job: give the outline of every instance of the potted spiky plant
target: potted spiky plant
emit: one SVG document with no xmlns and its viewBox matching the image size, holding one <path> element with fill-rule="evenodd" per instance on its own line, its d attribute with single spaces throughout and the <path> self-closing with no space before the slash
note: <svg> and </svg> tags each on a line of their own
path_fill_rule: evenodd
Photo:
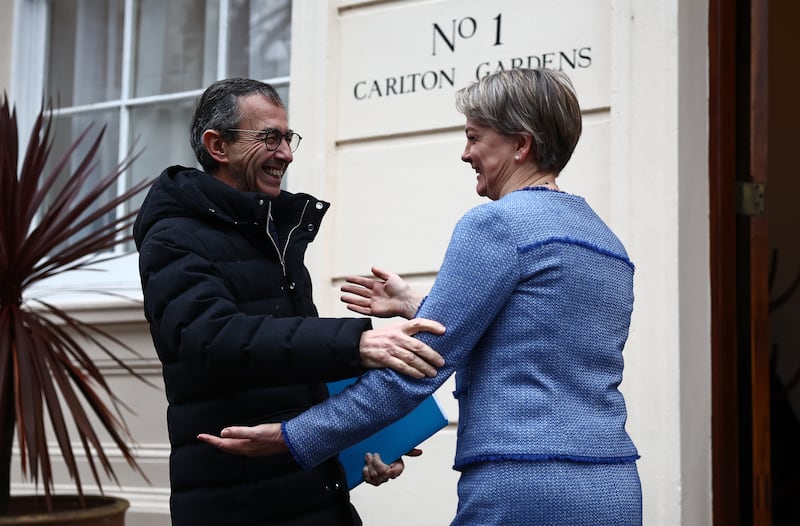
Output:
<svg viewBox="0 0 800 526">
<path fill-rule="evenodd" d="M 99 327 L 82 321 L 56 305 L 27 294 L 31 286 L 60 273 L 83 269 L 115 256 L 114 248 L 130 240 L 130 229 L 136 210 L 116 218 L 115 210 L 147 187 L 145 181 L 114 197 L 106 197 L 132 161 L 131 156 L 106 176 L 93 177 L 104 128 L 98 132 L 85 155 L 77 155 L 78 147 L 87 138 L 91 126 L 54 162 L 48 162 L 53 142 L 52 111 L 42 110 L 36 119 L 21 164 L 16 111 L 5 96 L 0 111 L 0 471 L 0 524 L 18 524 L 21 520 L 12 516 L 18 500 L 25 507 L 35 506 L 52 512 L 61 506 L 82 509 L 99 499 L 84 494 L 80 470 L 72 442 L 80 442 L 89 468 L 102 496 L 101 469 L 107 480 L 118 481 L 97 429 L 103 429 L 133 469 L 147 479 L 133 456 L 131 437 L 120 410 L 125 405 L 115 396 L 88 350 L 98 349 L 131 374 L 147 382 L 119 357 L 119 348 L 137 352 Z M 78 493 L 67 496 L 54 495 L 54 471 L 47 444 L 54 439 L 58 445 L 62 461 Z M 23 476 L 33 481 L 38 495 L 21 498 L 9 496 L 15 436 Z M 122 518 L 96 524 L 123 524 L 127 502 L 113 504 Z M 51 192 L 58 180 L 58 193 Z"/>
</svg>

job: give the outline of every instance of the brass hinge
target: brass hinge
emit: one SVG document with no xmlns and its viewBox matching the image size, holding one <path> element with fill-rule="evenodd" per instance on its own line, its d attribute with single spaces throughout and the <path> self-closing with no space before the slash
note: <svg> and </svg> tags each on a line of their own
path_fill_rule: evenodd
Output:
<svg viewBox="0 0 800 526">
<path fill-rule="evenodd" d="M 761 183 L 749 182 L 742 182 L 737 182 L 736 211 L 738 215 L 755 216 L 763 215 L 765 212 L 765 185 Z"/>
</svg>

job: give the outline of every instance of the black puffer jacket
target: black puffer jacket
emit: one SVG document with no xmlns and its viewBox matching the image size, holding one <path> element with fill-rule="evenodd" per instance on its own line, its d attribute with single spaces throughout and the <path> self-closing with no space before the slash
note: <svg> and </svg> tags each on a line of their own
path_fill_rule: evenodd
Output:
<svg viewBox="0 0 800 526">
<path fill-rule="evenodd" d="M 308 243 L 313 241 L 328 204 L 305 194 L 283 193 L 272 201 L 262 194 L 239 192 L 202 171 L 175 166 L 164 171 L 146 197 L 134 228 L 147 317 L 155 347 L 161 361 L 169 406 L 167 418 L 171 447 L 171 509 L 174 526 L 315 525 L 360 524 L 349 499 L 339 463 L 335 459 L 310 472 L 302 471 L 288 454 L 254 459 L 226 454 L 196 439 L 198 432 L 218 434 L 227 425 L 284 421 L 328 396 L 324 382 L 360 374 L 358 346 L 362 332 L 371 328 L 367 319 L 320 319 L 313 303 L 311 282 L 303 260 Z M 267 232 L 270 213 L 278 230 L 278 245 Z"/>
</svg>

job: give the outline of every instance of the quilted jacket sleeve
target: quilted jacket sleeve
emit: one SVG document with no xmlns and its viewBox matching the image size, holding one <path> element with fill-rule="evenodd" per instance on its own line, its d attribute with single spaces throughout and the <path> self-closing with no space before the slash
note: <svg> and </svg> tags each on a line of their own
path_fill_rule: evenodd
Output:
<svg viewBox="0 0 800 526">
<path fill-rule="evenodd" d="M 224 276 L 215 263 L 203 257 L 202 242 L 184 228 L 172 229 L 168 226 L 149 233 L 140 249 L 140 270 L 145 300 L 145 310 L 160 358 L 166 364 L 179 361 L 204 370 L 205 374 L 228 381 L 257 379 L 263 385 L 283 385 L 331 380 L 360 375 L 358 347 L 362 332 L 371 328 L 368 319 L 339 319 L 298 316 L 278 317 L 244 312 L 233 296 Z"/>
</svg>

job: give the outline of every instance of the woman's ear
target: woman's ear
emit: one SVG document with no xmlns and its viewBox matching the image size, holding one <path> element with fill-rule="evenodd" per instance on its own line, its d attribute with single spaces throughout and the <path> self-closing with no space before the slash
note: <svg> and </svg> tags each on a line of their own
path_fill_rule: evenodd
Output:
<svg viewBox="0 0 800 526">
<path fill-rule="evenodd" d="M 219 131 L 210 129 L 203 132 L 202 137 L 202 142 L 206 150 L 213 159 L 219 163 L 227 162 L 227 153 L 226 142 L 222 137 Z"/>
<path fill-rule="evenodd" d="M 536 155 L 535 146 L 531 135 L 527 134 L 519 134 L 517 136 L 516 153 L 522 161 L 531 158 L 536 161 Z"/>
</svg>

